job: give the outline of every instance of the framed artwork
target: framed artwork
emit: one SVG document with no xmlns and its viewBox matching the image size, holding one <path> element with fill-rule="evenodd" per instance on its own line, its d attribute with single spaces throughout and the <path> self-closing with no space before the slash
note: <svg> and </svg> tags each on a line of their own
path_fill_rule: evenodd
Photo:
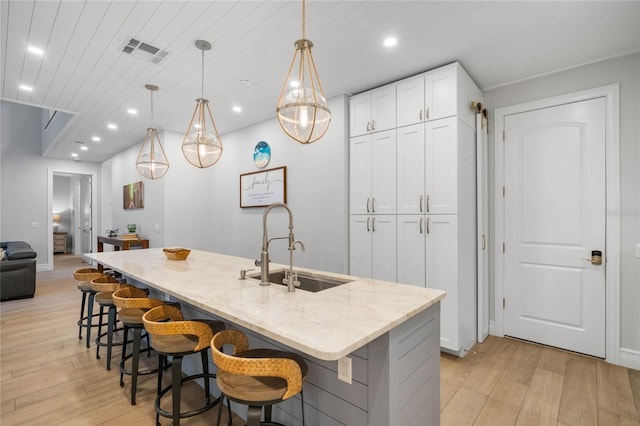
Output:
<svg viewBox="0 0 640 426">
<path fill-rule="evenodd" d="M 144 190 L 143 181 L 129 184 L 123 186 L 123 209 L 137 209 L 144 208 Z"/>
<path fill-rule="evenodd" d="M 286 166 L 242 174 L 240 176 L 240 208 L 255 207 L 264 207 L 276 202 L 287 203 L 286 194 Z"/>
</svg>

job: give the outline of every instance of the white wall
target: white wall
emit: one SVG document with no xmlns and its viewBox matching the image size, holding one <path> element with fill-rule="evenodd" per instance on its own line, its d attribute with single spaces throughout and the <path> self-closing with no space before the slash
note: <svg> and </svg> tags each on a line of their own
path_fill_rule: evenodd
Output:
<svg viewBox="0 0 640 426">
<path fill-rule="evenodd" d="M 275 118 L 221 136 L 224 147 L 223 155 L 218 163 L 208 169 L 198 169 L 188 164 L 181 153 L 182 133 L 164 131 L 160 136 L 170 163 L 169 171 L 163 178 L 153 181 L 139 177 L 134 167 L 139 145 L 116 155 L 110 161 L 112 179 L 113 223 L 122 231 L 128 222 L 138 224 L 143 235 L 150 239 L 150 247 L 181 246 L 252 258 L 259 258 L 262 233 L 262 208 L 240 209 L 239 204 L 239 174 L 260 170 L 254 166 L 252 156 L 255 145 L 262 139 L 271 145 L 272 155 L 268 168 L 287 166 L 287 201 L 293 212 L 295 237 L 305 243 L 307 250 L 303 252 L 296 250 L 295 265 L 343 273 L 348 272 L 348 222 L 347 218 L 348 174 L 347 97 L 340 96 L 330 100 L 332 123 L 324 138 L 314 144 L 303 146 L 291 140 L 284 134 Z M 121 205 L 122 185 L 143 179 L 145 186 L 145 209 L 124 211 Z M 286 235 L 288 231 L 282 211 L 274 210 L 269 217 L 269 236 Z M 269 247 L 273 262 L 288 263 L 288 253 L 283 242 L 275 241 Z M 155 231 L 157 224 L 161 232 Z"/>
<path fill-rule="evenodd" d="M 635 244 L 640 244 L 640 73 L 640 53 L 613 59 L 491 90 L 485 92 L 484 101 L 490 112 L 490 120 L 495 116 L 494 109 L 612 84 L 620 82 L 620 152 L 621 202 L 620 211 L 608 210 L 607 214 L 620 215 L 621 227 L 621 268 L 620 272 L 621 290 L 621 347 L 640 352 L 640 260 L 635 258 Z M 494 261 L 490 258 L 490 299 L 493 303 Z M 489 143 L 489 170 L 494 170 L 494 144 Z M 490 206 L 494 205 L 494 176 L 490 171 Z M 491 236 L 494 236 L 495 225 L 493 209 L 490 213 Z M 494 308 L 492 304 L 490 311 L 493 319 Z"/>
<path fill-rule="evenodd" d="M 42 158 L 41 143 L 42 133 L 40 127 L 42 111 L 38 108 L 0 101 L 0 118 L 1 128 L 0 145 L 1 149 L 0 170 L 0 241 L 19 240 L 28 242 L 38 254 L 37 265 L 40 269 L 51 267 L 48 263 L 48 255 L 52 249 L 51 209 L 48 204 L 50 183 L 49 178 L 49 171 L 66 173 L 95 174 L 100 170 L 100 164 Z"/>
</svg>

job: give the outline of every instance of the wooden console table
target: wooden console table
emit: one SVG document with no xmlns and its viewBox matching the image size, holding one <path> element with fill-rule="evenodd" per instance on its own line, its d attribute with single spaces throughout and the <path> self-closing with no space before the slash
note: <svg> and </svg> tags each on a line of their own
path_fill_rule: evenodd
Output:
<svg viewBox="0 0 640 426">
<path fill-rule="evenodd" d="M 128 250 L 132 247 L 136 247 L 138 246 L 142 249 L 149 249 L 149 240 L 137 238 L 137 239 L 101 236 L 97 236 L 97 252 L 104 252 L 104 244 L 109 244 L 113 246 L 115 251 Z M 103 265 L 98 263 L 98 269 L 101 273 L 103 270 Z"/>
</svg>

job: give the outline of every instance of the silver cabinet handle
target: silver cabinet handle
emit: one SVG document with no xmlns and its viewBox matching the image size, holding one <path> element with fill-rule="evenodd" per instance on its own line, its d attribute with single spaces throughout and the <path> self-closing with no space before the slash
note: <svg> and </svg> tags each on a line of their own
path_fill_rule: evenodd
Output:
<svg viewBox="0 0 640 426">
<path fill-rule="evenodd" d="M 419 228 L 420 234 L 423 234 L 423 219 L 424 218 L 420 217 Z"/>
<path fill-rule="evenodd" d="M 367 132 L 371 131 L 370 130 L 370 122 L 367 122 L 366 129 Z"/>
<path fill-rule="evenodd" d="M 372 231 L 375 232 L 375 227 L 376 219 L 377 218 L 373 217 L 372 222 Z"/>
<path fill-rule="evenodd" d="M 370 201 L 370 199 L 368 196 L 366 203 L 366 207 L 367 213 L 370 213 L 370 209 L 369 205 Z"/>
<path fill-rule="evenodd" d="M 430 232 L 430 218 L 427 218 L 426 229 L 427 234 L 431 233 Z"/>
<path fill-rule="evenodd" d="M 374 132 L 376 128 L 376 124 L 375 120 L 372 120 L 372 129 Z"/>
<path fill-rule="evenodd" d="M 367 232 L 370 232 L 370 219 L 371 218 L 367 217 Z"/>
<path fill-rule="evenodd" d="M 371 204 L 372 208 L 371 209 L 372 213 L 375 213 L 375 197 L 372 198 L 372 202 Z"/>
<path fill-rule="evenodd" d="M 429 200 L 430 202 L 430 197 L 428 194 L 426 197 L 426 211 L 427 213 L 430 212 L 430 205 Z"/>
<path fill-rule="evenodd" d="M 484 235 L 482 235 L 482 250 L 485 250 L 486 246 L 486 236 Z"/>
<path fill-rule="evenodd" d="M 429 120 L 430 112 L 430 108 L 428 108 L 430 107 L 426 108 L 426 120 Z"/>
<path fill-rule="evenodd" d="M 419 121 L 422 121 L 423 119 L 423 113 L 422 109 L 420 109 L 419 116 Z"/>
<path fill-rule="evenodd" d="M 423 198 L 424 198 L 421 194 L 419 197 L 419 212 L 422 213 L 423 211 Z"/>
</svg>

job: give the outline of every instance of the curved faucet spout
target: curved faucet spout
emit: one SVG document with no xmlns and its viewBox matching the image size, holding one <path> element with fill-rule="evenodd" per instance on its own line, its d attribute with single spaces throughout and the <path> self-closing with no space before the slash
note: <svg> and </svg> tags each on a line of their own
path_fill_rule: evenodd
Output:
<svg viewBox="0 0 640 426">
<path fill-rule="evenodd" d="M 288 206 L 284 203 L 277 202 L 270 205 L 263 211 L 263 230 L 262 249 L 259 264 L 261 268 L 261 281 L 260 285 L 265 286 L 269 285 L 268 279 L 269 275 L 269 254 L 268 250 L 269 242 L 274 239 L 283 239 L 287 238 L 289 241 L 289 247 L 291 247 L 295 240 L 293 233 L 293 222 L 292 213 Z M 287 211 L 289 218 L 289 233 L 288 237 L 275 237 L 270 240 L 268 237 L 267 219 L 270 212 L 277 207 L 283 208 Z"/>
</svg>

